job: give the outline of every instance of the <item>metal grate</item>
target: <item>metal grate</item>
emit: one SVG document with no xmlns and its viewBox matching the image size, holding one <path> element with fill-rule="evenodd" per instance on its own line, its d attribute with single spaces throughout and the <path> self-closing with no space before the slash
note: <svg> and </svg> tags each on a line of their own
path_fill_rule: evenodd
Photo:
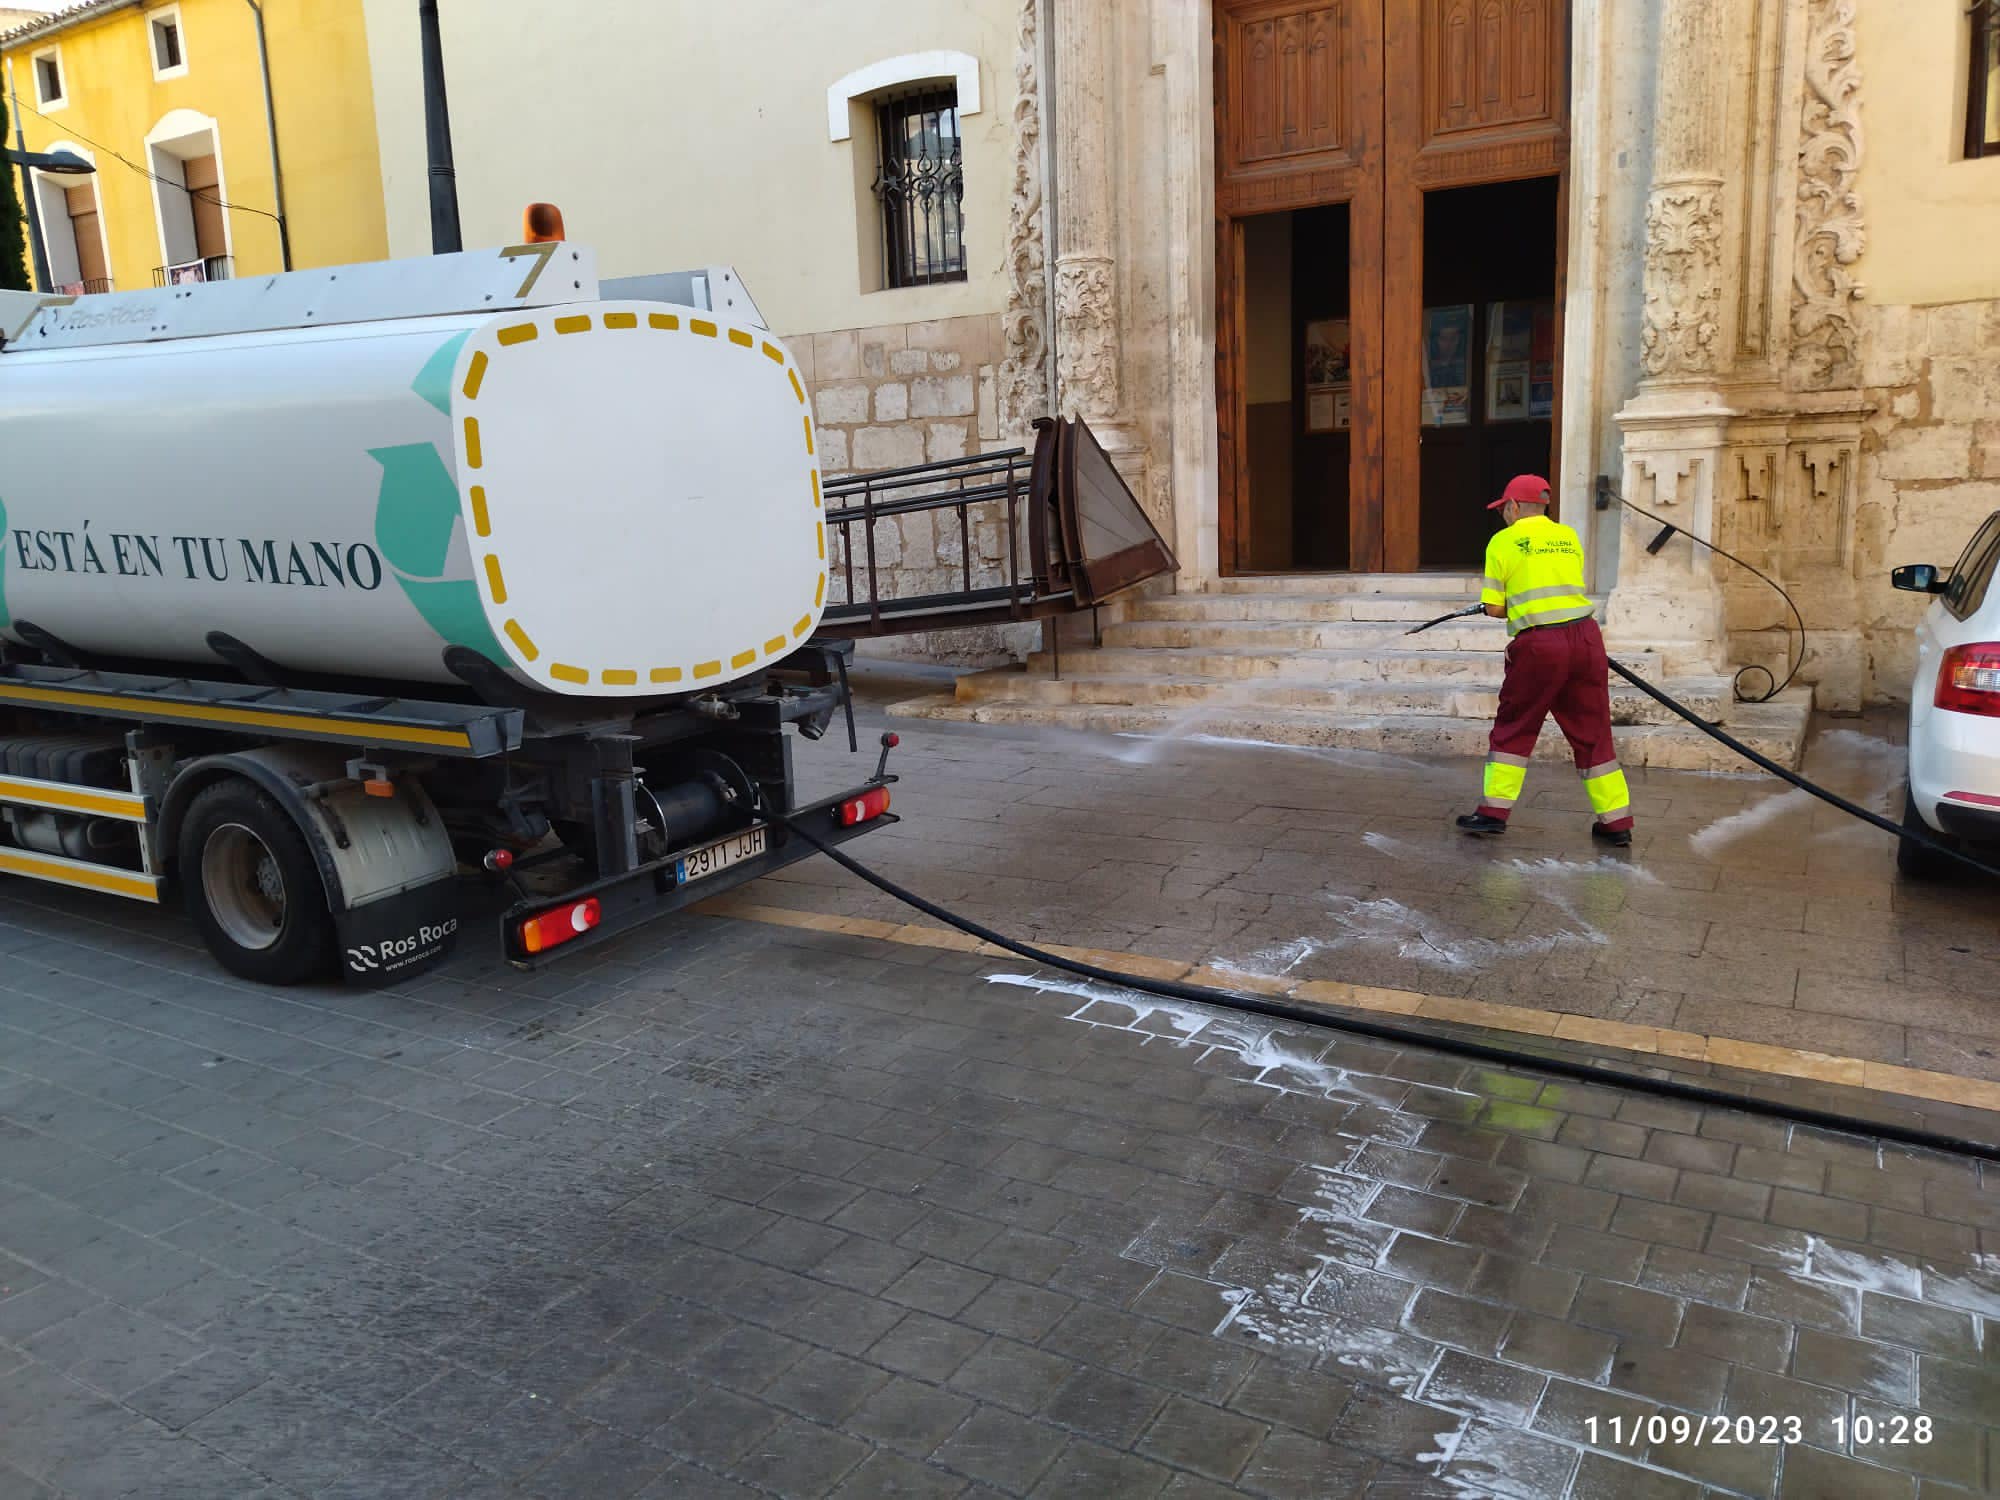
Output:
<svg viewBox="0 0 2000 1500">
<path fill-rule="evenodd" d="M 878 170 L 874 185 L 882 221 L 885 284 L 893 289 L 967 278 L 963 232 L 961 147 L 955 87 L 935 88 L 880 103 L 877 107 Z"/>
</svg>

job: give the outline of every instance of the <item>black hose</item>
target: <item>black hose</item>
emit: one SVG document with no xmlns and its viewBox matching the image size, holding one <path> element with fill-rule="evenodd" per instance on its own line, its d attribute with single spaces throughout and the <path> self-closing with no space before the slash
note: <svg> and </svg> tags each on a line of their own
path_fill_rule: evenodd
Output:
<svg viewBox="0 0 2000 1500">
<path fill-rule="evenodd" d="M 1706 734 L 1773 775 L 1835 807 L 1896 836 L 1952 858 L 1984 874 L 2000 880 L 2000 869 L 1986 864 L 1923 831 L 1910 829 L 1813 783 L 1797 773 L 1758 752 L 1720 728 L 1697 715 L 1614 659 L 1608 661 L 1609 669 Z"/>
<path fill-rule="evenodd" d="M 1791 610 L 1798 631 L 1799 645 L 1796 662 L 1791 660 L 1789 632 L 1787 640 L 1788 673 L 1780 682 L 1768 668 L 1755 664 L 1745 665 L 1734 674 L 1732 684 L 1737 702 L 1768 703 L 1792 683 L 1805 661 L 1807 633 L 1802 614 L 1792 596 L 1773 578 L 1735 554 L 1628 500 L 1605 485 L 1600 491 L 1626 508 L 1662 526 L 1664 530 L 1647 550 L 1655 551 L 1674 533 L 1686 535 L 1690 541 L 1734 563 L 1761 580 L 1777 592 Z M 1772 685 L 1765 693 L 1752 698 L 1743 688 L 1741 678 L 1751 672 L 1762 672 Z"/>
<path fill-rule="evenodd" d="M 824 840 L 797 818 L 787 816 L 787 826 L 837 864 L 902 903 L 971 936 L 1039 964 L 1100 982 L 1167 998 L 1339 1031 L 1397 1045 L 1441 1051 L 1486 1062 L 1713 1107 L 1727 1108 L 1848 1134 L 1863 1134 L 1899 1144 L 2000 1162 L 2000 1145 L 1893 1122 L 1863 1120 L 1820 1109 L 1641 1073 L 1600 1067 L 1555 1056 L 1344 1015 L 1286 1001 L 1173 981 L 1146 978 L 1059 956 L 1003 934 L 930 901 L 870 869 Z"/>
</svg>

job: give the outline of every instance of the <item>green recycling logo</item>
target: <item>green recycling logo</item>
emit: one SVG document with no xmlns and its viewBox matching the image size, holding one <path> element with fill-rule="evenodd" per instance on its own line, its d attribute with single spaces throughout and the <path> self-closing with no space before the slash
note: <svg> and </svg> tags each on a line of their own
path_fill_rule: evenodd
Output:
<svg viewBox="0 0 2000 1500">
<path fill-rule="evenodd" d="M 434 443 L 415 443 L 368 450 L 383 470 L 375 522 L 376 546 L 411 604 L 445 643 L 467 647 L 501 666 L 510 660 L 489 625 L 475 580 L 443 577 L 462 513 L 457 485 Z M 439 411 L 449 416 L 449 378 L 469 329 L 446 340 L 425 363 L 410 388 Z"/>
</svg>

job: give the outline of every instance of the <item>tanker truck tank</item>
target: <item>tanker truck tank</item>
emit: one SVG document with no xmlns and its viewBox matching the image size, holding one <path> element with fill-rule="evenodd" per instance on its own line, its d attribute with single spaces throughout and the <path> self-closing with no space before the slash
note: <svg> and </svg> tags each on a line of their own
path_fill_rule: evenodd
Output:
<svg viewBox="0 0 2000 1500">
<path fill-rule="evenodd" d="M 725 270 L 634 280 L 634 290 L 687 296 L 685 304 L 601 295 L 589 250 L 548 244 L 45 305 L 0 358 L 0 609 L 7 639 L 33 644 L 22 623 L 87 657 L 217 666 L 216 635 L 285 671 L 415 683 L 455 683 L 446 649 L 472 650 L 521 686 L 576 698 L 644 698 L 721 687 L 789 654 L 816 627 L 826 599 L 825 535 L 813 420 L 800 370 L 743 293 L 691 305 L 734 281 Z"/>
<path fill-rule="evenodd" d="M 211 954 L 242 978 L 289 985 L 336 971 L 355 984 L 391 983 L 443 962 L 457 940 L 466 880 L 485 881 L 507 961 L 530 968 L 889 824 L 887 767 L 835 796 L 799 797 L 787 725 L 818 739 L 842 710 L 856 749 L 846 669 L 853 643 L 812 640 L 828 602 L 826 511 L 807 384 L 733 272 L 722 265 L 600 284 L 588 248 L 548 243 L 81 298 L 0 290 L 0 875 L 149 903 L 178 894 Z"/>
</svg>

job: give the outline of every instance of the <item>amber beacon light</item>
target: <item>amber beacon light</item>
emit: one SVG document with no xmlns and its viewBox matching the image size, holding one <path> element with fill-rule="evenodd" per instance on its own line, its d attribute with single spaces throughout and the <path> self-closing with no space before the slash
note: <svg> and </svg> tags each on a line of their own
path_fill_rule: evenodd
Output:
<svg viewBox="0 0 2000 1500">
<path fill-rule="evenodd" d="M 537 202 L 527 205 L 523 214 L 523 240 L 527 243 L 561 242 L 565 237 L 563 219 L 560 209 L 552 203 Z"/>
</svg>

